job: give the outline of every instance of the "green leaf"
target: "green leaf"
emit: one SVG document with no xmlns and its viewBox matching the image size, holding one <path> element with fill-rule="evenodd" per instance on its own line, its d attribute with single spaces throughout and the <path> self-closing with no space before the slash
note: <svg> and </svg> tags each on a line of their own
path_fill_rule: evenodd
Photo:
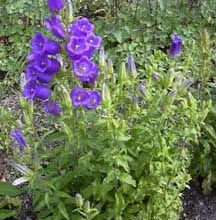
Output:
<svg viewBox="0 0 216 220">
<path fill-rule="evenodd" d="M 117 31 L 113 33 L 114 36 L 119 43 L 122 43 L 123 39 L 122 32 L 121 31 Z"/>
<path fill-rule="evenodd" d="M 88 213 L 88 217 L 90 220 L 95 219 L 95 218 L 99 213 L 100 212 L 96 209 L 91 209 L 89 215 Z"/>
<path fill-rule="evenodd" d="M 209 134 L 210 134 L 212 138 L 216 140 L 216 133 L 214 129 L 211 125 L 207 124 L 205 124 L 205 127 L 204 127 Z"/>
<path fill-rule="evenodd" d="M 126 172 L 129 172 L 130 171 L 128 163 L 128 159 L 126 155 L 121 155 L 116 157 L 116 161 L 117 165 L 123 167 Z"/>
<path fill-rule="evenodd" d="M 9 196 L 16 196 L 20 194 L 21 192 L 18 188 L 14 186 L 7 182 L 0 182 L 0 195 L 4 196 L 8 195 Z"/>
<path fill-rule="evenodd" d="M 6 219 L 14 216 L 18 213 L 14 210 L 1 209 L 0 212 L 0 220 Z"/>
<path fill-rule="evenodd" d="M 59 212 L 63 215 L 65 219 L 70 220 L 69 214 L 68 213 L 66 209 L 64 204 L 61 202 L 59 202 L 58 206 Z"/>
<path fill-rule="evenodd" d="M 125 206 L 125 201 L 123 195 L 119 192 L 118 191 L 115 195 L 115 215 L 119 217 L 122 215 L 122 211 L 124 210 Z"/>
<path fill-rule="evenodd" d="M 125 142 L 130 140 L 131 138 L 131 136 L 123 134 L 122 132 L 118 138 L 119 141 Z"/>
<path fill-rule="evenodd" d="M 136 187 L 136 182 L 132 177 L 130 174 L 126 173 L 121 173 L 119 177 L 119 180 L 123 182 L 133 186 L 134 187 Z"/>
</svg>

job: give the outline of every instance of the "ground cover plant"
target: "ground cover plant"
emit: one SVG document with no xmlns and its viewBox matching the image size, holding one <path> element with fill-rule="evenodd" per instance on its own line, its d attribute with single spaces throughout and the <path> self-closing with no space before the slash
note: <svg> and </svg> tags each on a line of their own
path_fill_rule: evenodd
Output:
<svg viewBox="0 0 216 220">
<path fill-rule="evenodd" d="M 25 65 L 25 71 L 15 81 L 20 81 L 20 110 L 16 112 L 1 108 L 0 120 L 4 128 L 0 133 L 0 140 L 3 158 L 7 158 L 7 165 L 11 170 L 10 178 L 5 175 L 5 167 L 1 171 L 1 182 L 10 181 L 16 186 L 22 185 L 21 190 L 32 196 L 34 216 L 38 219 L 149 219 L 178 219 L 182 210 L 181 199 L 183 190 L 187 187 L 192 176 L 195 180 L 202 176 L 202 185 L 205 192 L 210 192 L 215 179 L 214 154 L 215 129 L 214 122 L 215 109 L 214 86 L 214 24 L 214 0 L 207 4 L 196 1 L 176 1 L 183 12 L 173 21 L 172 15 L 178 10 L 174 3 L 161 1 L 129 3 L 125 1 L 104 2 L 101 6 L 92 4 L 92 13 L 88 10 L 90 18 L 85 17 L 85 11 L 79 11 L 79 5 L 85 5 L 84 1 L 78 1 L 72 6 L 70 1 L 58 1 L 48 0 L 42 10 L 46 19 L 37 27 L 32 23 L 32 32 L 27 33 L 30 39 L 29 44 L 25 44 L 24 55 L 28 54 L 26 58 L 18 58 L 22 64 L 17 66 L 21 69 Z M 18 188 L 3 183 L 0 191 L 1 203 L 0 220 L 18 215 L 18 210 L 21 206 Z M 193 15 L 200 19 L 202 29 L 193 36 L 199 22 L 190 23 Z M 188 24 L 186 31 L 181 29 Z M 106 16 L 103 21 L 99 16 Z M 208 9 L 206 14 L 201 10 Z M 126 16 L 130 12 L 132 17 Z M 199 9 L 202 13 L 197 15 Z M 107 10 L 112 6 L 112 10 Z M 166 19 L 161 19 L 165 15 Z"/>
</svg>

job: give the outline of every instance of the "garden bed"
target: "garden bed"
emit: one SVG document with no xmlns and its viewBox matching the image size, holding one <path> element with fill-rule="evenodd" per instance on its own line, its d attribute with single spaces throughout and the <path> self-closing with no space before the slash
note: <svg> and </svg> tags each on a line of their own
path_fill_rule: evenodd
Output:
<svg viewBox="0 0 216 220">
<path fill-rule="evenodd" d="M 209 195 L 204 195 L 202 190 L 200 184 L 192 182 L 190 184 L 190 188 L 184 190 L 182 197 L 183 212 L 182 212 L 180 220 L 216 220 L 216 191 L 212 191 Z M 24 193 L 20 196 L 22 203 L 21 210 L 18 217 L 10 220 L 36 220 L 37 218 L 33 211 L 32 202 L 33 204 L 32 197 L 28 193 Z M 8 109 L 14 114 L 20 110 L 19 103 L 19 97 L 18 92 L 15 94 L 7 94 L 0 102 L 1 107 Z M 7 177 L 10 178 L 10 175 L 6 169 Z M 43 121 L 43 116 L 37 120 Z"/>
</svg>

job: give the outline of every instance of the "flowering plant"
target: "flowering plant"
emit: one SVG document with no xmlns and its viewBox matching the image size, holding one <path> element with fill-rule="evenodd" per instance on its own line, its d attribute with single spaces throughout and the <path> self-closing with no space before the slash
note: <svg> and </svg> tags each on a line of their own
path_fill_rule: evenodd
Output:
<svg viewBox="0 0 216 220">
<path fill-rule="evenodd" d="M 12 131 L 11 136 L 19 145 L 23 155 L 16 160 L 27 165 L 13 164 L 23 175 L 14 184 L 28 182 L 34 199 L 34 209 L 40 219 L 119 219 L 177 219 L 181 207 L 180 196 L 190 178 L 187 172 L 187 168 L 189 164 L 189 155 L 186 147 L 194 137 L 197 138 L 202 117 L 202 113 L 198 112 L 196 99 L 188 91 L 189 83 L 182 77 L 178 77 L 174 69 L 165 70 L 157 64 L 166 58 L 166 54 L 156 52 L 151 58 L 151 63 L 146 66 L 146 79 L 138 79 L 134 57 L 129 56 L 127 63 L 122 62 L 118 71 L 113 65 L 111 59 L 106 56 L 104 49 L 100 47 L 101 38 L 93 33 L 95 27 L 88 18 L 79 17 L 70 22 L 67 28 L 63 24 L 59 13 L 64 6 L 63 1 L 55 1 L 49 0 L 48 5 L 52 13 L 51 17 L 45 19 L 45 27 L 55 35 L 55 41 L 39 32 L 30 40 L 31 52 L 27 58 L 26 75 L 26 81 L 23 88 L 23 95 L 26 99 L 21 98 L 21 103 L 25 110 L 24 117 L 28 130 L 25 141 L 24 133 L 16 129 Z M 46 114 L 46 119 L 54 122 L 45 127 L 36 123 L 33 119 L 36 99 Z M 99 57 L 100 68 L 93 60 L 94 52 L 100 48 Z"/>
</svg>

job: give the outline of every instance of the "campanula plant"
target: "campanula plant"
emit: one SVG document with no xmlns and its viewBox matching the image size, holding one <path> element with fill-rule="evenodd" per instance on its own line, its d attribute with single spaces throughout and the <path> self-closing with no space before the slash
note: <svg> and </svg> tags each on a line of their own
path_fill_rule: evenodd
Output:
<svg viewBox="0 0 216 220">
<path fill-rule="evenodd" d="M 47 4 L 52 14 L 51 17 L 45 19 L 45 27 L 53 34 L 52 38 L 46 37 L 44 33 L 37 32 L 30 41 L 31 49 L 26 61 L 26 81 L 22 94 L 26 100 L 21 98 L 22 106 L 31 105 L 24 117 L 25 121 L 32 130 L 28 134 L 28 144 L 20 158 L 16 158 L 17 162 L 12 164 L 17 169 L 25 166 L 25 171 L 21 180 L 16 182 L 28 181 L 28 186 L 33 195 L 34 205 L 34 210 L 39 219 L 94 219 L 98 220 L 113 219 L 178 219 L 181 208 L 181 192 L 186 187 L 190 177 L 187 171 L 189 164 L 189 156 L 187 148 L 192 140 L 198 137 L 203 116 L 203 112 L 198 112 L 197 101 L 188 90 L 189 85 L 184 77 L 179 79 L 174 69 L 165 70 L 158 64 L 168 58 L 166 54 L 156 51 L 151 58 L 151 63 L 145 66 L 146 70 L 144 79 L 138 79 L 135 60 L 130 54 L 126 62 L 121 62 L 120 67 L 115 67 L 102 46 L 102 39 L 94 33 L 95 29 L 94 25 L 88 18 L 82 17 L 76 18 L 67 25 L 60 16 L 63 12 L 64 2 L 48 0 Z M 38 107 L 45 112 L 45 120 L 53 121 L 52 129 L 47 128 L 40 129 L 31 119 Z M 12 138 L 23 146 L 27 144 L 21 131 L 17 132 L 12 132 Z M 180 45 L 171 45 L 172 50 L 175 55 L 180 52 Z M 99 66 L 94 60 L 94 55 L 99 57 Z"/>
</svg>

